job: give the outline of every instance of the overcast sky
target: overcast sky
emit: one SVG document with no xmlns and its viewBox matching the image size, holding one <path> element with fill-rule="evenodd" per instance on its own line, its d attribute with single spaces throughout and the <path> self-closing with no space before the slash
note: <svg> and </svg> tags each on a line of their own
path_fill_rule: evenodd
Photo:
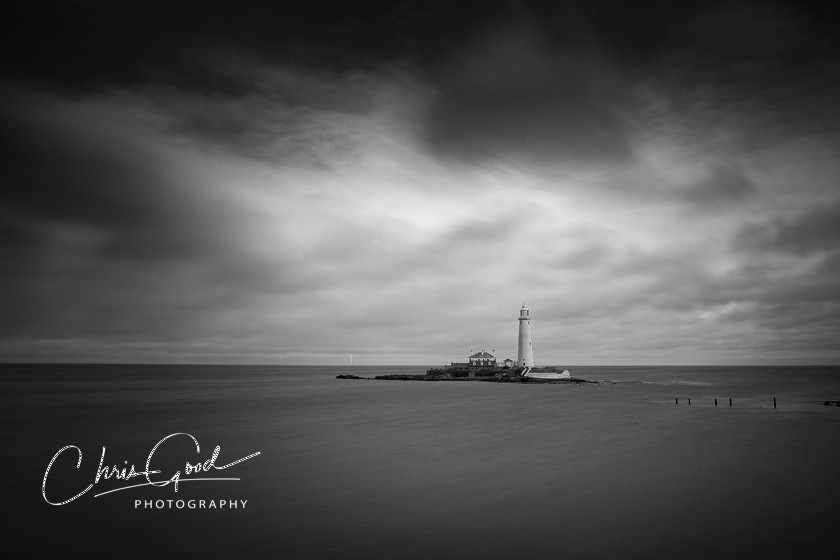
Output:
<svg viewBox="0 0 840 560">
<path fill-rule="evenodd" d="M 840 47 L 837 37 L 838 12 L 800 2 L 492 2 L 311 2 L 168 2 L 3 2 L 2 15 L 0 262 L 0 360 L 117 361 L 280 363 L 359 364 L 443 364 L 482 349 L 516 359 L 517 313 L 524 301 L 531 308 L 535 361 L 539 364 L 800 364 L 840 362 Z"/>
</svg>

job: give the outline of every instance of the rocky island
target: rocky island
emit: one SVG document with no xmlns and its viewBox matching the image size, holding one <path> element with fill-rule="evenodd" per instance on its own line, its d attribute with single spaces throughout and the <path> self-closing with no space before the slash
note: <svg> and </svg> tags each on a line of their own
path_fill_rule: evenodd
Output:
<svg viewBox="0 0 840 560">
<path fill-rule="evenodd" d="M 414 381 L 473 381 L 507 383 L 599 383 L 597 382 L 574 378 L 566 368 L 552 366 L 534 367 L 533 347 L 530 326 L 531 320 L 530 309 L 523 303 L 518 319 L 519 328 L 517 361 L 506 359 L 500 362 L 494 355 L 484 350 L 470 355 L 467 362 L 452 362 L 447 366 L 429 369 L 425 374 L 389 374 L 372 377 L 364 377 L 348 374 L 337 375 L 337 379 L 364 379 Z"/>
<path fill-rule="evenodd" d="M 569 376 L 563 377 L 549 377 L 531 376 L 535 374 L 556 374 L 561 375 L 566 369 L 551 366 L 538 368 L 486 366 L 480 367 L 460 367 L 461 363 L 439 368 L 431 368 L 424 374 L 386 374 L 373 377 L 366 377 L 349 374 L 339 374 L 336 379 L 375 380 L 424 381 L 481 382 L 512 383 L 564 384 L 599 383 L 596 381 L 590 381 Z"/>
</svg>

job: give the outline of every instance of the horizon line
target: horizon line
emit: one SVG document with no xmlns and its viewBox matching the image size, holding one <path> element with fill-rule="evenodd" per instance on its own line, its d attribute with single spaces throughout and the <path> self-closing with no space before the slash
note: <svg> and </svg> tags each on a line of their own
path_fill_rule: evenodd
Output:
<svg viewBox="0 0 840 560">
<path fill-rule="evenodd" d="M 150 367 L 165 366 L 230 366 L 253 367 L 323 367 L 346 368 L 381 367 L 435 367 L 439 364 L 350 364 L 318 363 L 294 364 L 268 363 L 260 364 L 240 362 L 158 362 L 154 363 L 142 362 L 103 361 L 94 363 L 75 361 L 6 361 L 0 360 L 0 365 L 62 365 L 85 366 L 109 365 L 128 366 L 146 366 Z M 711 367 L 771 367 L 775 368 L 784 367 L 840 367 L 840 363 L 703 363 L 629 363 L 611 362 L 592 364 L 567 364 L 562 367 Z M 561 367 L 558 364 L 541 364 L 534 367 Z"/>
</svg>

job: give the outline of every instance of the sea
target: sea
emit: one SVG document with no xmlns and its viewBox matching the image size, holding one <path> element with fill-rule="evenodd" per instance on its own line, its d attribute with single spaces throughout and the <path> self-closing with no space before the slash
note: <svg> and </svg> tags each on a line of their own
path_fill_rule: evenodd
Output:
<svg viewBox="0 0 840 560">
<path fill-rule="evenodd" d="M 716 558 L 812 558 L 836 553 L 840 536 L 840 408 L 824 403 L 840 399 L 840 367 L 568 366 L 574 377 L 599 383 L 538 384 L 361 380 L 336 379 L 337 375 L 422 374 L 428 367 L 0 364 L 2 495 L 4 547 L 27 551 L 27 556 L 143 558 L 421 559 Z"/>
</svg>

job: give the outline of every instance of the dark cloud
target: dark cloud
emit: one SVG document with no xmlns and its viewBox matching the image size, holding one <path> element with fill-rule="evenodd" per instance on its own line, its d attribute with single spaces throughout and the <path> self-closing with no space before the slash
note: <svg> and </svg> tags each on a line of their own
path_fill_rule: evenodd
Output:
<svg viewBox="0 0 840 560">
<path fill-rule="evenodd" d="M 540 39 L 527 30 L 491 37 L 474 51 L 459 57 L 441 74 L 436 84 L 441 89 L 441 97 L 430 112 L 426 140 L 436 153 L 474 161 L 481 161 L 501 156 L 510 156 L 542 162 L 548 160 L 607 161 L 628 159 L 631 153 L 621 109 L 625 102 L 620 80 L 599 61 L 571 53 L 555 53 L 544 49 Z"/>
<path fill-rule="evenodd" d="M 475 162 L 512 156 L 533 163 L 567 162 L 601 164 L 626 161 L 633 156 L 632 141 L 649 124 L 642 93 L 668 100 L 677 114 L 692 115 L 701 133 L 735 122 L 765 131 L 747 141 L 762 143 L 786 135 L 835 130 L 840 115 L 833 100 L 840 91 L 840 82 L 835 70 L 840 54 L 837 41 L 823 17 L 835 15 L 812 6 L 777 3 L 709 3 L 687 8 L 654 3 L 611 6 L 596 2 L 584 7 L 578 3 L 551 8 L 533 3 L 502 24 L 495 21 L 467 47 L 456 52 L 432 74 L 431 83 L 439 90 L 439 98 L 429 114 L 427 141 L 434 152 Z M 720 172 L 718 195 L 746 192 L 727 169 Z"/>
<path fill-rule="evenodd" d="M 735 165 L 715 165 L 710 172 L 708 178 L 692 185 L 681 194 L 694 205 L 702 207 L 719 208 L 740 203 L 757 194 L 756 185 Z"/>
<path fill-rule="evenodd" d="M 813 209 L 794 219 L 778 219 L 765 223 L 749 225 L 742 229 L 734 238 L 734 246 L 741 251 L 762 251 L 790 253 L 804 255 L 818 251 L 837 251 L 840 247 L 840 201 L 836 201 L 825 206 Z"/>
<path fill-rule="evenodd" d="M 252 301 L 267 293 L 294 289 L 295 281 L 278 268 L 278 263 L 248 254 L 240 245 L 237 216 L 209 185 L 196 184 L 197 178 L 175 172 L 172 165 L 157 153 L 154 138 L 136 138 L 150 132 L 138 126 L 110 126 L 95 121 L 109 118 L 107 110 L 82 119 L 64 106 L 42 98 L 43 105 L 26 102 L 8 106 L 1 116 L 0 148 L 7 159 L 0 172 L 0 180 L 4 185 L 0 220 L 0 297 L 5 312 L 0 331 L 6 337 L 69 338 L 91 336 L 108 338 L 177 339 L 221 327 L 221 322 L 206 321 L 206 317 L 251 309 Z M 318 285 L 312 278 L 297 287 Z"/>
<path fill-rule="evenodd" d="M 723 274 L 712 272 L 700 256 L 689 252 L 682 255 L 651 254 L 647 255 L 636 253 L 610 265 L 603 277 L 601 289 L 583 288 L 571 298 L 561 298 L 540 308 L 544 322 L 550 323 L 552 318 L 562 324 L 588 325 L 601 346 L 614 337 L 616 343 L 655 351 L 677 349 L 681 352 L 718 353 L 732 357 L 734 351 L 750 351 L 764 360 L 776 354 L 790 361 L 832 350 L 839 329 L 840 287 L 831 271 L 837 268 L 837 252 L 814 268 L 794 272 L 773 264 L 744 264 Z M 584 337 L 585 333 L 574 333 L 573 337 Z M 604 287 L 610 297 L 602 298 Z M 610 282 L 607 278 L 621 279 Z"/>
<path fill-rule="evenodd" d="M 60 88 L 68 92 L 94 92 L 112 88 L 164 84 L 183 89 L 235 96 L 245 94 L 259 87 L 258 83 L 222 72 L 209 60 L 216 54 L 235 51 L 261 62 L 299 70 L 315 68 L 328 72 L 375 68 L 394 60 L 417 64 L 437 58 L 484 19 L 493 18 L 504 2 L 425 3 L 382 1 L 351 3 L 334 0 L 315 0 L 308 2 L 253 1 L 240 4 L 221 1 L 190 1 L 174 3 L 165 1 L 111 2 L 93 1 L 65 2 L 59 0 L 38 2 L 8 2 L 3 4 L 3 49 L 7 70 L 13 78 Z"/>
<path fill-rule="evenodd" d="M 138 175 L 148 175 L 153 172 L 138 159 L 139 154 L 117 153 L 107 141 L 91 142 L 90 135 L 68 127 L 39 124 L 37 119 L 31 119 L 4 111 L 0 131 L 0 146 L 7 161 L 3 168 L 3 181 L 7 186 L 2 197 L 9 208 L 25 213 L 36 212 L 45 218 L 93 223 L 104 226 L 145 220 L 151 210 L 148 204 L 157 204 L 157 197 L 151 197 L 138 188 Z"/>
<path fill-rule="evenodd" d="M 835 69 L 840 53 L 832 24 L 838 10 L 823 3 L 782 2 L 708 2 L 690 6 L 656 1 L 638 3 L 510 1 L 428 3 L 406 1 L 351 3 L 329 0 L 302 2 L 150 2 L 7 2 L 2 8 L 5 79 L 72 95 L 92 95 L 120 89 L 168 88 L 210 97 L 217 102 L 175 107 L 181 132 L 201 135 L 259 155 L 277 127 L 294 127 L 299 109 L 365 112 L 372 101 L 347 82 L 354 74 L 388 76 L 404 71 L 435 92 L 424 137 L 435 154 L 476 161 L 513 155 L 540 163 L 557 159 L 624 160 L 632 156 L 631 139 L 646 116 L 635 97 L 640 86 L 668 98 L 679 111 L 697 111 L 699 91 L 710 126 L 733 115 L 749 114 L 766 129 L 832 127 L 840 115 L 831 101 L 840 90 Z M 266 84 L 264 67 L 288 71 L 288 78 Z M 262 121 L 273 104 L 295 109 L 290 115 L 269 115 L 272 127 Z"/>
<path fill-rule="evenodd" d="M 116 139 L 107 133 L 81 123 L 44 123 L 34 116 L 39 110 L 30 104 L 17 105 L 19 115 L 2 114 L 0 148 L 8 159 L 0 172 L 0 179 L 7 186 L 2 198 L 8 218 L 6 228 L 20 228 L 19 235 L 64 227 L 86 229 L 97 236 L 96 250 L 103 258 L 167 260 L 183 258 L 197 251 L 194 223 L 201 221 L 189 204 L 179 197 L 178 190 L 152 151 L 143 149 L 129 138 Z M 44 107 L 44 112 L 56 109 Z"/>
<path fill-rule="evenodd" d="M 338 119 L 363 116 L 377 109 L 375 89 L 371 85 L 368 77 L 360 75 L 336 82 L 325 81 L 319 76 L 293 74 L 265 68 L 251 70 L 262 77 L 261 86 L 245 96 L 232 100 L 222 97 L 195 99 L 170 90 L 154 92 L 150 95 L 157 107 L 167 118 L 166 128 L 170 134 L 187 137 L 227 152 L 281 165 L 290 161 L 308 162 L 326 167 L 333 161 L 341 159 L 350 148 L 348 140 L 350 134 L 335 125 Z"/>
<path fill-rule="evenodd" d="M 829 3 L 781 1 L 706 2 L 688 5 L 654 1 L 615 4 L 606 0 L 559 2 L 536 0 L 465 0 L 442 3 L 380 0 L 361 4 L 330 0 L 302 2 L 254 1 L 238 4 L 222 1 L 184 1 L 175 3 L 156 0 L 126 2 L 45 0 L 38 2 L 14 1 L 2 3 L 4 60 L 11 77 L 87 91 L 100 87 L 145 85 L 155 83 L 229 94 L 245 93 L 259 84 L 215 71 L 207 56 L 236 50 L 263 62 L 281 66 L 327 70 L 370 69 L 394 62 L 431 70 L 490 35 L 527 25 L 539 31 L 551 52 L 599 52 L 623 66 L 642 68 L 675 58 L 689 71 L 726 59 L 744 63 L 719 67 L 717 72 L 740 74 L 745 70 L 768 67 L 755 62 L 788 65 L 815 51 L 837 46 L 829 31 L 839 10 Z"/>
</svg>

